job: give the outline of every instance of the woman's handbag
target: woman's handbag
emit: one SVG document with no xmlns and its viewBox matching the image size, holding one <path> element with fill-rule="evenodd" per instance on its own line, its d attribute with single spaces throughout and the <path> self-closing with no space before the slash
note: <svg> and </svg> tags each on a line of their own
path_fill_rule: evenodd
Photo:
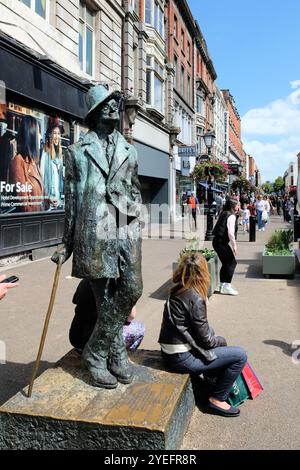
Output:
<svg viewBox="0 0 300 470">
<path fill-rule="evenodd" d="M 244 402 L 246 399 L 250 398 L 254 399 L 260 394 L 263 388 L 259 380 L 250 365 L 247 362 L 242 372 L 232 386 L 228 399 L 229 403 L 233 406 L 237 406 Z"/>
<path fill-rule="evenodd" d="M 268 222 L 269 218 L 268 213 L 265 209 L 262 211 L 262 221 L 264 222 Z"/>
</svg>

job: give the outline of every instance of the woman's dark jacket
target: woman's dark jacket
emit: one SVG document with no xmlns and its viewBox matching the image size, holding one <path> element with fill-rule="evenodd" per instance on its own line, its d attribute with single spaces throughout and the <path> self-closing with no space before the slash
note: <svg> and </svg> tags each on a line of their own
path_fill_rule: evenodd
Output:
<svg viewBox="0 0 300 470">
<path fill-rule="evenodd" d="M 208 325 L 206 303 L 200 295 L 193 289 L 188 289 L 181 293 L 170 296 L 165 305 L 159 339 L 159 343 L 168 344 L 189 344 L 194 350 L 198 351 L 205 360 L 211 362 L 218 357 L 213 350 L 214 348 L 227 345 L 226 341 L 223 337 L 215 336 L 213 329 Z"/>
</svg>

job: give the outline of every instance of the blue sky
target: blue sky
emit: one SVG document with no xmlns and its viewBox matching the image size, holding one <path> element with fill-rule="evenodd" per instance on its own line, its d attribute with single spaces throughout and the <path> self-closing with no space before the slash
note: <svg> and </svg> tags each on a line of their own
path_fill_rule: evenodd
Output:
<svg viewBox="0 0 300 470">
<path fill-rule="evenodd" d="M 264 180 L 272 180 L 285 171 L 290 161 L 294 161 L 300 148 L 300 0 L 212 0 L 208 1 L 198 0 L 188 0 L 192 13 L 198 21 L 207 43 L 208 49 L 218 75 L 217 84 L 220 88 L 228 88 L 234 97 L 239 113 L 242 118 L 242 137 L 246 151 L 253 155 L 259 165 Z"/>
</svg>

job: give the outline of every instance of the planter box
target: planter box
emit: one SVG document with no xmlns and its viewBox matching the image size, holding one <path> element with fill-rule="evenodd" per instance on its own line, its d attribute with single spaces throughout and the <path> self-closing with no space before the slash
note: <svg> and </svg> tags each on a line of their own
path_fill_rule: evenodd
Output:
<svg viewBox="0 0 300 470">
<path fill-rule="evenodd" d="M 208 297 L 211 297 L 214 292 L 215 291 L 219 284 L 219 266 L 217 254 L 215 257 L 211 258 L 208 262 L 208 268 L 210 275 L 211 278 L 211 282 L 208 293 Z M 173 273 L 177 268 L 178 264 L 177 262 L 173 262 Z"/>
<path fill-rule="evenodd" d="M 208 267 L 211 278 L 211 282 L 208 293 L 208 297 L 212 297 L 211 296 L 217 288 L 219 285 L 219 269 L 218 256 L 216 255 L 215 257 L 211 258 L 208 262 Z"/>
<path fill-rule="evenodd" d="M 295 272 L 295 254 L 291 252 L 291 255 L 284 255 L 286 256 L 278 255 L 272 256 L 266 255 L 264 250 L 262 257 L 262 270 L 264 276 L 273 275 L 280 275 L 293 276 Z"/>
</svg>

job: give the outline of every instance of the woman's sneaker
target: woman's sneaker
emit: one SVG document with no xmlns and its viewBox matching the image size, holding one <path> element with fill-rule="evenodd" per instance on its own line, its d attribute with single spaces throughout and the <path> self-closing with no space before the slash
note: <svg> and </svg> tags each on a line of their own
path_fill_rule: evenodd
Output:
<svg viewBox="0 0 300 470">
<path fill-rule="evenodd" d="M 237 291 L 232 287 L 227 287 L 221 286 L 220 293 L 221 294 L 227 295 L 231 295 L 235 296 L 238 295 L 238 291 Z"/>
</svg>

